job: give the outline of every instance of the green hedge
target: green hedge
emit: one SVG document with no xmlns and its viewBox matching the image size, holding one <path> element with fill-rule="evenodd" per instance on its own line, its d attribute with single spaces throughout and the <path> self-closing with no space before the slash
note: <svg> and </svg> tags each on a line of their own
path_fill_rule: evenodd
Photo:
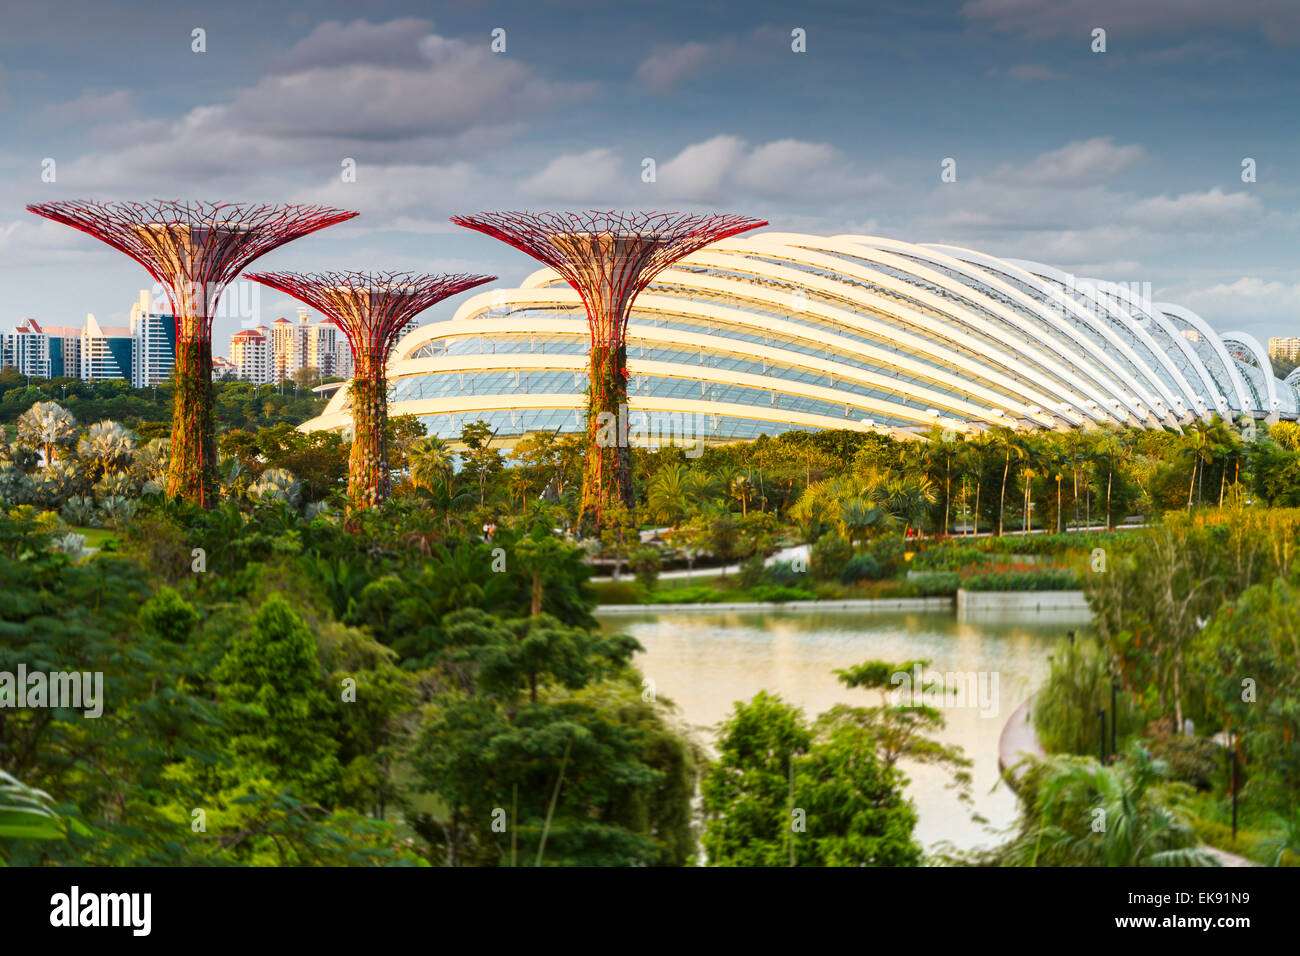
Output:
<svg viewBox="0 0 1300 956">
<path fill-rule="evenodd" d="M 597 604 L 631 604 L 642 603 L 647 592 L 638 582 L 632 579 L 625 580 L 593 582 L 589 585 L 596 598 Z"/>
<path fill-rule="evenodd" d="M 1075 571 L 1065 568 L 1052 568 L 1036 569 L 1029 567 L 1010 569 L 996 568 L 988 569 L 974 567 L 963 570 L 960 576 L 960 585 L 963 590 L 978 592 L 1043 591 L 1080 590 L 1082 586 Z"/>
<path fill-rule="evenodd" d="M 945 545 L 925 549 L 915 554 L 909 565 L 909 570 L 924 571 L 955 571 L 967 566 L 990 560 L 989 551 L 970 545 Z"/>
<path fill-rule="evenodd" d="M 1094 548 L 1111 546 L 1121 540 L 1133 540 L 1132 532 L 1067 532 L 1059 534 L 1039 534 L 973 539 L 961 547 L 972 547 L 983 552 L 997 554 L 1059 554 L 1066 551 L 1079 550 L 1090 551 Z"/>
<path fill-rule="evenodd" d="M 943 572 L 931 573 L 915 578 L 898 581 L 890 596 L 905 597 L 921 597 L 954 596 L 960 584 L 960 578 L 957 572 Z"/>
<path fill-rule="evenodd" d="M 765 602 L 784 603 L 790 601 L 804 601 L 816 599 L 816 594 L 812 591 L 804 588 L 773 585 L 760 585 L 750 589 L 748 593 L 749 600 Z"/>
</svg>

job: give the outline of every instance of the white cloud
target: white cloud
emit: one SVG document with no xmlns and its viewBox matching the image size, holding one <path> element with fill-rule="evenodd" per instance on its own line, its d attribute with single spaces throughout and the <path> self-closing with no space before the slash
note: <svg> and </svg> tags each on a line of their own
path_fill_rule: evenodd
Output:
<svg viewBox="0 0 1300 956">
<path fill-rule="evenodd" d="M 525 182 L 523 188 L 526 193 L 545 199 L 563 202 L 604 203 L 621 201 L 618 197 L 626 192 L 630 180 L 639 181 L 639 175 L 610 148 L 598 148 L 579 154 L 564 154 L 553 159 L 536 175 Z"/>
<path fill-rule="evenodd" d="M 1137 34 L 1142 37 L 1204 29 L 1230 31 L 1257 30 L 1274 43 L 1292 43 L 1300 36 L 1300 4 L 1270 0 L 1235 0 L 1231 4 L 1218 0 L 1104 0 L 968 0 L 959 11 L 966 19 L 987 24 L 996 30 L 1037 38 L 1074 36 L 1087 44 L 1093 28 L 1101 26 L 1112 36 Z"/>
<path fill-rule="evenodd" d="M 476 44 L 428 33 L 426 21 L 408 19 L 377 25 L 362 22 L 324 24 L 291 50 L 274 72 L 235 92 L 228 102 L 201 104 L 175 120 L 146 119 L 114 123 L 94 135 L 95 150 L 60 166 L 60 180 L 82 190 L 111 186 L 119 195 L 142 190 L 151 193 L 202 181 L 212 188 L 248 190 L 260 183 L 310 175 L 335 177 L 344 157 L 371 164 L 457 161 L 496 149 L 518 136 L 528 122 L 555 107 L 591 95 L 592 85 L 551 81 L 520 60 L 492 55 L 486 43 Z M 75 100 L 50 115 L 68 117 L 95 104 Z M 355 37 L 359 46 L 336 64 L 332 54 Z"/>
<path fill-rule="evenodd" d="M 1206 192 L 1183 194 L 1172 198 L 1160 196 L 1139 201 L 1131 207 L 1130 217 L 1133 222 L 1158 231 L 1186 233 L 1208 233 L 1240 229 L 1261 218 L 1262 206 L 1257 198 L 1244 192 L 1225 193 L 1217 186 Z"/>
<path fill-rule="evenodd" d="M 321 23 L 309 34 L 270 63 L 268 73 L 297 73 L 319 68 L 334 68 L 347 65 L 365 64 L 374 66 L 416 68 L 423 64 L 424 58 L 420 48 L 421 39 L 432 33 L 432 24 L 428 20 L 416 18 L 401 18 L 374 25 L 360 18 L 346 25 L 338 20 Z"/>
<path fill-rule="evenodd" d="M 789 35 L 788 30 L 762 25 L 741 35 L 723 37 L 713 41 L 691 40 L 679 44 L 658 46 L 638 66 L 635 76 L 637 82 L 652 92 L 663 94 L 669 93 L 686 80 L 705 73 L 710 69 L 745 52 L 751 60 L 766 53 L 784 52 L 788 50 Z"/>
<path fill-rule="evenodd" d="M 721 135 L 689 146 L 658 168 L 658 190 L 664 198 L 713 203 L 728 203 L 751 197 L 780 202 L 829 200 L 846 201 L 887 185 L 883 176 L 860 173 L 851 167 L 838 149 L 828 144 L 786 139 L 755 146 L 736 136 Z"/>
<path fill-rule="evenodd" d="M 746 154 L 747 144 L 740 138 L 728 135 L 719 135 L 703 142 L 690 145 L 669 161 L 657 166 L 657 183 L 662 194 L 668 197 L 703 202 L 715 202 L 724 198 L 724 184 L 731 177 Z"/>
<path fill-rule="evenodd" d="M 736 51 L 737 43 L 733 38 L 711 43 L 694 41 L 672 46 L 659 48 L 640 64 L 636 72 L 636 80 L 655 93 L 668 93 L 684 80 L 705 70 L 711 65 L 729 57 Z"/>
<path fill-rule="evenodd" d="M 1015 65 L 1000 72 L 1008 78 L 1020 83 L 1032 83 L 1061 80 L 1066 78 L 1065 74 L 1044 64 L 1031 64 Z M 996 76 L 999 72 L 998 67 L 989 71 Z"/>
<path fill-rule="evenodd" d="M 101 93 L 92 89 L 88 89 L 75 99 L 67 102 L 47 105 L 36 114 L 36 120 L 39 124 L 51 126 L 71 126 L 81 124 L 97 124 L 118 123 L 136 118 L 136 111 L 130 100 L 130 92 L 123 90 Z"/>
<path fill-rule="evenodd" d="M 1145 152 L 1138 144 L 1116 145 L 1111 137 L 1097 137 L 1091 139 L 1071 142 L 1060 148 L 1041 154 L 1024 166 L 1019 167 L 1003 166 L 993 174 L 993 179 L 1030 186 L 1044 186 L 1067 188 L 1096 185 L 1107 181 L 1116 175 L 1130 168 L 1144 158 Z"/>
</svg>

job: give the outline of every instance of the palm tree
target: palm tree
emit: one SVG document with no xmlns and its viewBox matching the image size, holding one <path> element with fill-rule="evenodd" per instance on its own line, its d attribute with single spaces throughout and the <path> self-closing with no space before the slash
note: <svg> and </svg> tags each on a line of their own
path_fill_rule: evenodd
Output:
<svg viewBox="0 0 1300 956">
<path fill-rule="evenodd" d="M 923 522 L 936 497 L 932 486 L 928 478 L 913 476 L 898 478 L 892 478 L 883 486 L 885 508 L 893 519 L 904 523 L 904 538 L 912 526 L 924 531 Z"/>
<path fill-rule="evenodd" d="M 993 444 L 1004 457 L 1004 467 L 1001 484 L 1001 490 L 998 525 L 998 537 L 1003 537 L 1005 504 L 1005 495 L 1010 463 L 1013 457 L 1018 459 L 1023 457 L 1023 450 L 1014 431 L 1006 426 L 999 426 L 994 429 L 994 439 Z"/>
<path fill-rule="evenodd" d="M 56 460 L 58 446 L 72 443 L 76 433 L 76 422 L 71 413 L 53 401 L 36 403 L 17 419 L 19 441 L 34 447 L 38 447 L 43 451 L 46 467 Z"/>
<path fill-rule="evenodd" d="M 856 549 L 855 540 L 865 541 L 866 532 L 880 522 L 882 511 L 865 498 L 858 497 L 843 502 L 840 506 L 837 522 L 841 535 Z"/>
<path fill-rule="evenodd" d="M 742 506 L 742 517 L 746 517 L 748 500 L 753 496 L 754 491 L 752 483 L 747 475 L 737 474 L 731 480 L 729 484 L 729 492 L 731 497 L 739 500 Z"/>
<path fill-rule="evenodd" d="M 152 481 L 160 484 L 164 483 L 170 459 L 170 439 L 156 438 L 137 448 L 133 464 L 138 477 L 142 483 Z"/>
<path fill-rule="evenodd" d="M 1227 426 L 1217 414 L 1213 420 L 1209 429 L 1213 458 L 1220 465 L 1220 480 L 1219 507 L 1222 507 L 1226 486 L 1226 476 L 1230 462 L 1239 456 L 1242 443 L 1236 432 Z"/>
<path fill-rule="evenodd" d="M 1024 489 L 1022 528 L 1024 534 L 1028 534 L 1031 529 L 1033 482 L 1045 467 L 1048 452 L 1043 442 L 1034 435 L 1024 435 L 1019 442 L 1020 457 L 1025 463 L 1021 471 Z"/>
<path fill-rule="evenodd" d="M 985 457 L 990 447 L 990 440 L 986 433 L 980 431 L 965 442 L 961 465 L 965 476 L 967 475 L 973 480 L 975 487 L 975 501 L 972 513 L 973 519 L 971 534 L 977 536 L 979 527 L 979 515 Z"/>
<path fill-rule="evenodd" d="M 428 436 L 412 443 L 408 452 L 408 458 L 411 480 L 414 486 L 431 492 L 436 483 L 450 477 L 453 471 L 453 454 L 447 442 L 437 436 Z"/>
<path fill-rule="evenodd" d="M 298 506 L 301 496 L 300 484 L 292 473 L 283 468 L 268 468 L 249 489 L 249 494 L 256 498 L 265 497 L 288 502 L 293 508 Z"/>
<path fill-rule="evenodd" d="M 1186 510 L 1191 511 L 1193 494 L 1196 493 L 1198 507 L 1201 503 L 1201 497 L 1198 491 L 1198 475 L 1203 478 L 1203 464 L 1207 464 L 1213 460 L 1213 446 L 1209 433 L 1209 429 L 1204 420 L 1198 418 L 1193 424 L 1187 443 L 1181 453 L 1192 458 L 1193 467 Z"/>
<path fill-rule="evenodd" d="M 1072 497 L 1074 508 L 1074 515 L 1073 528 L 1077 531 L 1080 525 L 1079 502 L 1079 465 L 1083 459 L 1088 440 L 1087 436 L 1083 431 L 1076 429 L 1070 432 L 1066 439 L 1066 451 L 1072 474 Z"/>
<path fill-rule="evenodd" d="M 649 484 L 647 491 L 647 507 L 650 517 L 657 521 L 667 521 L 675 530 L 685 516 L 692 496 L 688 482 L 689 470 L 683 463 L 670 461 L 662 467 Z"/>
<path fill-rule="evenodd" d="M 1114 473 L 1117 459 L 1121 459 L 1125 450 L 1114 428 L 1107 424 L 1098 434 L 1094 444 L 1093 453 L 1094 459 L 1105 466 L 1107 473 L 1106 508 L 1106 530 L 1112 530 L 1111 500 Z"/>
<path fill-rule="evenodd" d="M 718 497 L 722 485 L 718 477 L 709 473 L 702 468 L 697 466 L 689 469 L 683 483 L 683 488 L 688 500 L 693 503 L 712 500 Z"/>
<path fill-rule="evenodd" d="M 432 488 L 426 488 L 433 511 L 442 515 L 446 531 L 450 534 L 453 515 L 465 515 L 474 503 L 475 497 L 471 489 L 465 488 L 458 491 L 454 490 L 453 482 L 448 478 L 436 480 Z M 457 523 L 463 523 L 462 518 L 457 518 Z"/>
<path fill-rule="evenodd" d="M 135 435 L 117 422 L 104 420 L 91 425 L 78 444 L 78 455 L 92 466 L 92 477 L 97 478 L 122 470 L 131 460 L 135 452 Z"/>
<path fill-rule="evenodd" d="M 1187 786 L 1168 781 L 1169 769 L 1165 761 L 1156 759 L 1137 742 L 1117 762 L 1106 766 L 1091 758 L 1056 755 L 1046 758 L 1031 772 L 1035 780 L 1027 830 L 1011 849 L 1012 862 L 1036 867 L 1040 859 L 1055 865 L 1096 866 L 1214 866 L 1214 857 L 1200 848 L 1186 814 Z"/>
</svg>

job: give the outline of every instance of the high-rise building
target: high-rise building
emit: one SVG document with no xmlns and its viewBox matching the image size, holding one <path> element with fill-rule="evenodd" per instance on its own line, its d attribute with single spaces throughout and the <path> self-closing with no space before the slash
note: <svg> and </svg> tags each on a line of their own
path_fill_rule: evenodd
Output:
<svg viewBox="0 0 1300 956">
<path fill-rule="evenodd" d="M 283 317 L 276 319 L 267 331 L 271 358 L 271 382 L 278 383 L 291 379 L 295 373 L 304 368 L 315 368 L 319 377 L 351 376 L 350 350 L 345 337 L 335 324 L 328 320 L 311 321 L 306 310 L 299 310 L 296 322 Z"/>
<path fill-rule="evenodd" d="M 23 374 L 35 377 L 54 378 L 66 376 L 77 378 L 80 374 L 81 329 L 62 326 L 42 326 L 34 319 L 26 319 L 18 325 L 12 333 L 0 333 L 0 367 L 14 367 Z"/>
<path fill-rule="evenodd" d="M 237 367 L 232 361 L 220 356 L 214 356 L 213 360 L 212 377 L 214 381 L 220 381 L 231 377 L 238 378 Z"/>
<path fill-rule="evenodd" d="M 101 326 L 92 314 L 88 314 L 85 327 L 81 330 L 80 378 L 89 381 L 108 379 L 122 379 L 133 381 L 133 358 L 136 348 L 130 327 L 114 326 Z"/>
<path fill-rule="evenodd" d="M 291 376 L 298 366 L 296 343 L 293 325 L 288 318 L 280 317 L 273 321 L 271 328 L 271 347 L 273 355 L 272 381 L 276 383 L 282 382 Z"/>
<path fill-rule="evenodd" d="M 1300 360 L 1300 337 L 1294 336 L 1290 337 L 1271 337 L 1268 341 L 1268 353 L 1270 358 L 1294 361 Z"/>
<path fill-rule="evenodd" d="M 275 381 L 275 370 L 271 340 L 271 330 L 264 325 L 254 329 L 244 329 L 232 336 L 230 347 L 230 359 L 236 378 L 257 385 L 266 384 Z"/>
<path fill-rule="evenodd" d="M 132 307 L 130 315 L 130 329 L 132 341 L 132 383 L 134 387 L 141 388 L 156 385 L 170 377 L 175 363 L 176 322 L 172 314 L 154 311 L 151 293 L 147 290 L 141 290 L 137 301 Z"/>
</svg>

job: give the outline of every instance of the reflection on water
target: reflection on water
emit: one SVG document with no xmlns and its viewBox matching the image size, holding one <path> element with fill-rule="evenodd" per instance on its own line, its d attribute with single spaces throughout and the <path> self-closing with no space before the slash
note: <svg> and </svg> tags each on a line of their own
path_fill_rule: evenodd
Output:
<svg viewBox="0 0 1300 956">
<path fill-rule="evenodd" d="M 871 659 L 894 661 L 928 659 L 931 671 L 987 674 L 998 690 L 986 712 L 976 704 L 945 708 L 946 728 L 938 734 L 945 742 L 960 745 L 972 760 L 974 810 L 988 820 L 987 825 L 976 822 L 946 786 L 948 775 L 931 767 L 904 765 L 911 782 L 907 789 L 919 813 L 917 836 L 927 848 L 943 840 L 963 849 L 998 842 L 986 826 L 1004 829 L 1015 821 L 1016 798 L 997 776 L 998 735 L 1010 714 L 1046 677 L 1052 646 L 1067 630 L 1085 627 L 1086 618 L 1061 614 L 1028 614 L 1013 622 L 995 617 L 958 620 L 953 613 L 791 612 L 671 612 L 601 617 L 603 628 L 636 636 L 646 650 L 636 661 L 659 695 L 674 702 L 687 722 L 700 728 L 706 740 L 735 703 L 765 688 L 802 707 L 810 719 L 838 702 L 865 705 L 879 703 L 878 693 L 847 689 L 832 672 Z"/>
</svg>

